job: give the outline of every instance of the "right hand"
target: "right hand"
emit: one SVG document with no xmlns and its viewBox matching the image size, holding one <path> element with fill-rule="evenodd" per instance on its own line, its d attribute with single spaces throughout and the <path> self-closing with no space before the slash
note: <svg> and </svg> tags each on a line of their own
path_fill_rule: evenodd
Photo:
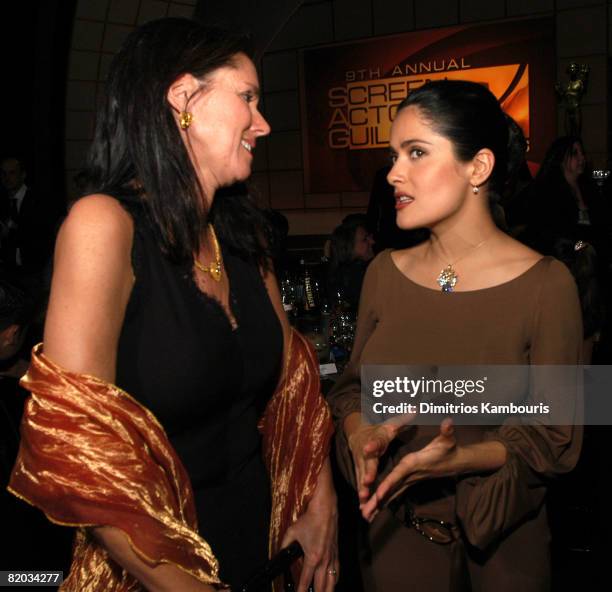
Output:
<svg viewBox="0 0 612 592">
<path fill-rule="evenodd" d="M 360 507 L 367 503 L 371 496 L 370 488 L 376 479 L 380 457 L 386 452 L 389 444 L 397 434 L 400 426 L 387 423 L 374 425 L 359 425 L 348 431 L 345 423 L 345 430 L 347 434 L 347 439 L 353 458 L 356 476 L 356 484 Z"/>
</svg>

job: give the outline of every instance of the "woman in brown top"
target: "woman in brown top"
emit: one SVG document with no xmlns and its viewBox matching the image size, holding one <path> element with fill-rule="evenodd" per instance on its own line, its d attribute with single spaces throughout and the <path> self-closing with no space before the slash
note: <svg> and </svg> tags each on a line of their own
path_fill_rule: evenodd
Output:
<svg viewBox="0 0 612 592">
<path fill-rule="evenodd" d="M 414 92 L 400 105 L 391 132 L 393 165 L 387 179 L 394 187 L 399 228 L 430 228 L 430 239 L 410 249 L 382 252 L 368 268 L 362 294 L 352 361 L 329 397 L 338 423 L 338 451 L 344 472 L 357 488 L 362 515 L 369 521 L 370 559 L 361 566 L 367 591 L 521 590 L 538 592 L 549 589 L 549 535 L 544 501 L 549 478 L 572 469 L 579 457 L 581 428 L 505 423 L 497 428 L 482 426 L 456 427 L 447 419 L 438 427 L 416 425 L 400 430 L 388 424 L 368 425 L 361 420 L 360 367 L 364 364 L 430 364 L 453 365 L 484 364 L 578 364 L 582 337 L 579 303 L 573 278 L 562 264 L 525 247 L 496 228 L 489 211 L 488 192 L 503 183 L 507 134 L 505 120 L 496 98 L 480 84 L 455 81 L 432 82 Z M 553 401 L 557 393 L 542 389 L 530 396 L 537 402 Z M 508 389 L 506 401 L 519 400 L 526 394 Z"/>
</svg>

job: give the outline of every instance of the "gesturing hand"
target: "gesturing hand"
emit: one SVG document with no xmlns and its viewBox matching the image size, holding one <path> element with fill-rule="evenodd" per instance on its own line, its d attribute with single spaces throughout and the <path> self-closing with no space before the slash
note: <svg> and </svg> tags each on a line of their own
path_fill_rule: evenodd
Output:
<svg viewBox="0 0 612 592">
<path fill-rule="evenodd" d="M 365 504 L 370 498 L 370 487 L 375 481 L 378 469 L 379 459 L 386 451 L 390 442 L 394 439 L 399 429 L 398 425 L 386 424 L 378 424 L 376 425 L 361 425 L 353 430 L 348 437 L 348 442 L 353 458 L 356 476 L 356 484 L 360 505 Z"/>
<path fill-rule="evenodd" d="M 440 426 L 440 433 L 426 446 L 420 450 L 406 454 L 388 475 L 381 482 L 370 498 L 361 505 L 362 516 L 368 521 L 372 521 L 380 508 L 402 493 L 411 485 L 418 481 L 430 478 L 442 477 L 456 474 L 459 468 L 458 459 L 458 449 L 454 432 L 454 427 L 451 419 L 445 419 Z"/>
</svg>

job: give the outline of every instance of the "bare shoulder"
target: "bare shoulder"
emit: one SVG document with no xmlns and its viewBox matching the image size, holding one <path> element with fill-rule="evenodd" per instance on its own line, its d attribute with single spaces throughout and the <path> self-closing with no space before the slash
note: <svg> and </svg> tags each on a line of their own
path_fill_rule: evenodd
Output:
<svg viewBox="0 0 612 592">
<path fill-rule="evenodd" d="M 76 202 L 70 210 L 58 233 L 54 262 L 54 278 L 59 275 L 65 280 L 70 277 L 86 279 L 91 276 L 104 277 L 124 272 L 126 266 L 130 268 L 131 250 L 133 235 L 133 222 L 128 212 L 124 210 L 117 200 L 109 196 L 97 194 L 84 197 Z"/>
<path fill-rule="evenodd" d="M 134 281 L 131 260 L 133 225 L 131 217 L 114 198 L 104 195 L 92 195 L 81 199 L 72 207 L 58 234 L 49 304 L 45 328 L 45 353 L 62 366 L 73 371 L 90 373 L 107 380 L 114 380 L 116 347 L 126 308 Z"/>
<path fill-rule="evenodd" d="M 107 195 L 95 194 L 81 198 L 73 205 L 61 227 L 58 237 L 61 241 L 87 241 L 87 243 L 107 240 L 113 238 L 123 243 L 127 242 L 131 243 L 133 231 L 133 225 L 130 215 L 124 209 L 117 200 Z M 112 249 L 114 243 L 105 245 Z"/>
<path fill-rule="evenodd" d="M 54 264 L 54 275 L 61 271 L 67 264 L 67 270 L 73 272 L 78 270 L 79 276 L 87 276 L 92 268 L 99 274 L 104 268 L 110 273 L 117 271 L 116 265 L 123 261 L 129 265 L 133 233 L 133 223 L 130 215 L 113 197 L 97 194 L 84 197 L 76 202 L 71 208 L 58 233 Z"/>
</svg>

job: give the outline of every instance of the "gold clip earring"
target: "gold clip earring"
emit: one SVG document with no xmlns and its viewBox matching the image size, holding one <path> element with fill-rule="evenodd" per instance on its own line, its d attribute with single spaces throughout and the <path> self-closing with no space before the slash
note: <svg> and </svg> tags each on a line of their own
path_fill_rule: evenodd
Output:
<svg viewBox="0 0 612 592">
<path fill-rule="evenodd" d="M 186 111 L 182 111 L 180 114 L 179 119 L 179 124 L 181 128 L 181 129 L 185 130 L 189 128 L 193 120 L 193 116 L 191 112 Z"/>
</svg>

